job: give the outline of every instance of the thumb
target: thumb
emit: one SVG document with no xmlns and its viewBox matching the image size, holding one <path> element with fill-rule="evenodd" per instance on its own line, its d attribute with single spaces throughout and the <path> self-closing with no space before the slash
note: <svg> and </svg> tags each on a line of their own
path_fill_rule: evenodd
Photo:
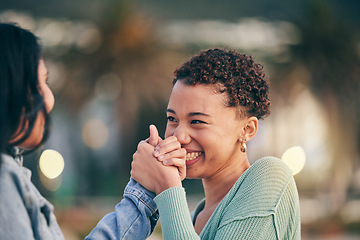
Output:
<svg viewBox="0 0 360 240">
<path fill-rule="evenodd" d="M 149 128 L 150 131 L 149 144 L 153 146 L 154 148 L 159 142 L 159 134 L 157 129 L 155 125 L 150 125 Z"/>
</svg>

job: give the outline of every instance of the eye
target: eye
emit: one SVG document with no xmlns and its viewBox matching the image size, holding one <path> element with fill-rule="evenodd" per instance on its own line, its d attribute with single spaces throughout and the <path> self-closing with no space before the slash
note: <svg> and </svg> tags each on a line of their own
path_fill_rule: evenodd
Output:
<svg viewBox="0 0 360 240">
<path fill-rule="evenodd" d="M 167 117 L 168 122 L 176 122 L 176 119 L 174 117 L 170 116 Z"/>
<path fill-rule="evenodd" d="M 208 124 L 206 122 L 199 120 L 193 120 L 192 119 L 191 124 Z"/>
</svg>

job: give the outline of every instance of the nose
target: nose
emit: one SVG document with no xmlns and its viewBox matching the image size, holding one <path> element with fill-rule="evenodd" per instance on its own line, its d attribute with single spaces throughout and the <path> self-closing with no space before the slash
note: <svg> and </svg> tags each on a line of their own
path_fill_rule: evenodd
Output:
<svg viewBox="0 0 360 240">
<path fill-rule="evenodd" d="M 173 134 L 178 140 L 179 141 L 181 145 L 185 145 L 191 142 L 191 138 L 185 126 L 181 125 L 178 125 Z"/>
</svg>

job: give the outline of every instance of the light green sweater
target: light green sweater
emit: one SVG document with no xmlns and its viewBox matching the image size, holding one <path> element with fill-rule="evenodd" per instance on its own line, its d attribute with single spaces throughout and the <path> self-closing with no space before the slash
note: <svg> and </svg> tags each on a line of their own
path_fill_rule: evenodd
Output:
<svg viewBox="0 0 360 240">
<path fill-rule="evenodd" d="M 180 187 L 176 187 L 165 190 L 154 199 L 159 209 L 164 240 L 172 239 L 177 240 L 182 239 L 186 240 L 197 239 L 222 239 L 226 240 L 237 239 L 264 239 L 268 240 L 277 239 L 300 239 L 300 214 L 298 193 L 294 179 L 291 171 L 284 162 L 276 158 L 270 157 L 266 157 L 255 162 L 250 168 L 246 170 L 222 200 L 210 218 L 199 236 L 195 232 L 190 214 L 188 208 L 184 189 Z M 205 202 L 200 202 L 194 213 L 193 220 L 195 220 L 197 215 L 203 208 Z"/>
</svg>

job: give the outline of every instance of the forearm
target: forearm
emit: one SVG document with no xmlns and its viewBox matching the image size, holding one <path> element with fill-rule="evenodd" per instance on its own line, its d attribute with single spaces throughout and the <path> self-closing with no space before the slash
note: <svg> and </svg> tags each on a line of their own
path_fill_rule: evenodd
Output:
<svg viewBox="0 0 360 240">
<path fill-rule="evenodd" d="M 155 194 L 145 189 L 131 178 L 130 181 L 126 187 L 124 193 L 124 199 L 115 207 L 115 211 L 105 216 L 85 239 L 144 239 L 151 235 L 157 222 L 158 218 L 157 208 L 155 203 L 153 200 Z"/>
<path fill-rule="evenodd" d="M 182 187 L 174 187 L 166 190 L 161 193 L 154 199 L 156 203 L 159 207 L 159 212 L 161 219 L 161 223 L 162 227 L 163 237 L 165 240 L 172 239 L 185 239 L 183 240 L 201 239 L 196 233 L 193 226 L 191 219 L 190 214 L 186 200 L 185 191 Z"/>
</svg>

